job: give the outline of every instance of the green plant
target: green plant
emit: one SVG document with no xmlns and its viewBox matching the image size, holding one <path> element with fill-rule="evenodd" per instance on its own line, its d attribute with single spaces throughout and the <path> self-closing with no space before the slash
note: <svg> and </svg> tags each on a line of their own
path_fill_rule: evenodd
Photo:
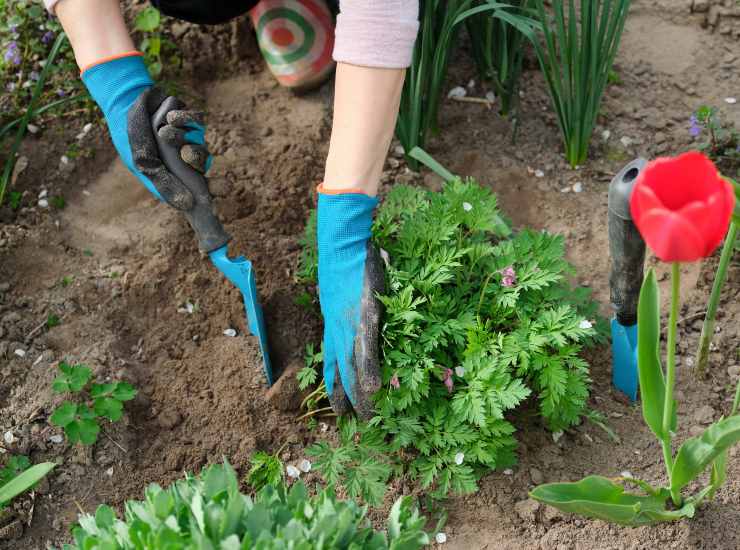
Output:
<svg viewBox="0 0 740 550">
<path fill-rule="evenodd" d="M 144 36 L 139 47 L 144 54 L 146 65 L 153 79 L 159 78 L 163 72 L 165 58 L 174 66 L 179 66 L 180 62 L 176 45 L 161 34 L 161 18 L 160 13 L 156 8 L 148 6 L 136 15 L 134 26 L 135 30 L 141 32 Z"/>
<path fill-rule="evenodd" d="M 504 19 L 492 17 L 490 13 L 484 12 L 466 19 L 466 23 L 473 55 L 481 79 L 490 82 L 500 103 L 500 111 L 502 115 L 507 115 L 514 109 L 518 99 L 519 79 L 521 75 L 525 49 L 528 38 L 521 30 Z M 509 4 L 514 8 L 519 8 L 523 14 L 528 14 L 534 0 L 510 0 Z M 477 0 L 476 5 L 484 5 L 486 0 Z"/>
<path fill-rule="evenodd" d="M 469 17 L 488 12 L 491 17 L 515 26 L 524 32 L 532 34 L 533 30 L 531 19 L 511 12 L 512 6 L 491 0 L 473 7 L 474 0 L 429 0 L 421 3 L 420 20 L 420 29 L 415 45 L 412 63 L 405 80 L 396 130 L 396 134 L 404 149 L 409 165 L 414 169 L 418 169 L 418 161 L 408 154 L 416 147 L 424 147 L 428 133 L 437 131 L 438 112 L 451 49 L 454 43 L 459 24 Z"/>
<path fill-rule="evenodd" d="M 30 0 L 0 0 L 0 102 L 0 140 L 20 123 L 20 118 L 28 111 L 29 104 L 36 93 L 35 87 L 40 79 L 40 74 L 46 66 L 45 62 L 55 40 L 62 30 L 57 19 L 48 16 L 41 3 Z M 38 100 L 44 107 L 32 110 L 30 119 L 43 114 L 58 116 L 62 113 L 60 107 L 71 101 L 77 101 L 86 97 L 82 83 L 76 76 L 78 70 L 71 47 L 65 42 L 61 47 L 54 63 L 50 66 L 45 78 L 48 85 L 39 92 Z"/>
<path fill-rule="evenodd" d="M 731 179 L 734 188 L 736 198 L 735 209 L 732 220 L 724 242 L 719 264 L 715 276 L 703 324 L 696 356 L 695 371 L 698 376 L 703 376 L 709 360 L 710 345 L 714 334 L 716 316 L 723 287 L 727 277 L 727 273 L 730 261 L 738 247 L 738 233 L 740 226 L 740 184 Z"/>
<path fill-rule="evenodd" d="M 61 374 L 52 383 L 52 390 L 57 393 L 70 393 L 78 395 L 78 402 L 65 401 L 57 407 L 51 416 L 50 421 L 53 425 L 63 428 L 69 442 L 73 444 L 79 441 L 86 446 L 96 443 L 100 428 L 99 419 L 106 418 L 113 423 L 121 419 L 123 412 L 123 403 L 134 398 L 138 392 L 127 382 L 101 383 L 90 383 L 92 376 L 92 370 L 84 365 L 70 365 L 65 362 L 59 362 Z"/>
<path fill-rule="evenodd" d="M 31 467 L 30 460 L 24 456 L 19 455 L 9 457 L 5 465 L 0 471 L 0 510 L 12 501 L 13 498 L 32 488 L 56 466 L 54 463 L 42 463 Z"/>
<path fill-rule="evenodd" d="M 52 328 L 59 325 L 61 323 L 61 319 L 55 314 L 51 313 L 47 316 L 47 318 L 46 322 L 47 328 Z"/>
<path fill-rule="evenodd" d="M 306 344 L 305 363 L 305 367 L 298 371 L 297 376 L 300 391 L 305 390 L 316 382 L 318 375 L 316 367 L 321 365 L 323 360 L 323 354 L 322 350 L 316 351 L 315 346 L 311 343 Z"/>
<path fill-rule="evenodd" d="M 473 181 L 449 180 L 439 194 L 408 186 L 396 186 L 379 207 L 373 229 L 373 241 L 386 255 L 386 294 L 379 297 L 386 309 L 381 334 L 383 388 L 375 395 L 377 414 L 369 425 L 384 437 L 371 439 L 385 442 L 392 453 L 402 456 L 405 469 L 438 495 L 475 490 L 477 478 L 490 469 L 510 466 L 515 461 L 515 428 L 504 416 L 531 395 L 536 399 L 543 422 L 552 430 L 562 430 L 577 423 L 585 411 L 589 385 L 588 364 L 578 355 L 583 346 L 604 335 L 590 320 L 597 316 L 586 291 L 572 291 L 567 281 L 573 270 L 564 258 L 563 237 L 525 229 L 514 235 L 499 211 L 495 195 Z M 425 155 L 411 154 L 436 167 Z M 453 178 L 447 171 L 439 170 L 442 177 Z"/>
<path fill-rule="evenodd" d="M 387 481 L 393 470 L 392 447 L 385 441 L 385 431 L 369 424 L 359 422 L 353 417 L 340 418 L 338 424 L 341 443 L 335 447 L 326 442 L 317 442 L 306 453 L 316 459 L 313 465 L 321 474 L 331 488 L 342 484 L 351 498 L 355 499 L 360 498 L 369 505 L 378 506 L 382 503 Z"/>
<path fill-rule="evenodd" d="M 697 138 L 705 135 L 705 140 L 697 147 L 711 158 L 723 172 L 734 177 L 740 177 L 740 132 L 732 123 L 722 120 L 719 109 L 704 104 L 691 115 L 689 132 L 691 136 Z"/>
<path fill-rule="evenodd" d="M 11 191 L 9 194 L 9 200 L 8 202 L 11 209 L 15 211 L 20 207 L 22 197 L 22 193 L 17 191 Z"/>
<path fill-rule="evenodd" d="M 276 486 L 282 483 L 284 479 L 284 466 L 279 456 L 285 446 L 284 444 L 275 454 L 269 454 L 263 451 L 258 451 L 252 455 L 250 459 L 251 467 L 247 477 L 247 482 L 256 492 L 261 491 L 264 487 L 269 485 Z"/>
<path fill-rule="evenodd" d="M 573 167 L 583 164 L 587 159 L 590 141 L 600 108 L 601 102 L 619 46 L 631 0 L 592 0 L 578 3 L 574 0 L 553 2 L 554 17 L 546 10 L 544 0 L 535 0 L 538 16 L 544 32 L 544 45 L 538 40 L 534 41 L 535 50 L 547 82 L 550 95 L 564 141 L 566 158 Z"/>
<path fill-rule="evenodd" d="M 729 448 L 740 441 L 740 381 L 737 387 L 730 414 L 711 425 L 701 434 L 683 441 L 674 456 L 673 443 L 677 429 L 677 401 L 675 397 L 677 324 L 680 307 L 680 262 L 697 260 L 712 254 L 730 221 L 733 190 L 707 158 L 693 151 L 673 159 L 660 159 L 646 167 L 632 194 L 631 210 L 636 224 L 646 242 L 660 259 L 671 263 L 671 298 L 664 367 L 661 361 L 661 333 L 660 294 L 655 271 L 651 268 L 644 280 L 639 297 L 637 352 L 640 395 L 644 420 L 661 445 L 669 485 L 657 488 L 634 477 L 610 479 L 602 476 L 589 476 L 576 483 L 552 483 L 539 486 L 530 493 L 533 498 L 562 510 L 626 525 L 636 526 L 693 517 L 696 509 L 704 500 L 711 499 L 726 480 Z M 675 224 L 688 205 L 703 208 L 704 215 L 713 219 L 713 225 L 699 221 L 696 226 Z M 708 469 L 710 482 L 686 498 L 682 492 Z M 684 247 L 687 230 L 693 232 L 696 247 Z M 642 490 L 642 494 L 630 493 L 624 489 L 628 483 Z M 696 185 L 687 195 L 686 188 L 691 184 Z M 652 195 L 654 202 L 643 200 Z"/>
<path fill-rule="evenodd" d="M 223 466 L 210 466 L 199 477 L 187 476 L 167 489 L 152 484 L 145 490 L 145 501 L 128 501 L 125 505 L 124 519 L 120 521 L 109 506 L 100 506 L 94 516 L 82 515 L 73 531 L 74 544 L 64 546 L 64 550 L 103 548 L 110 550 L 179 550 L 202 549 L 241 550 L 251 549 L 272 550 L 291 548 L 306 550 L 321 549 L 414 550 L 429 543 L 429 536 L 423 531 L 424 519 L 412 507 L 410 497 L 400 498 L 390 510 L 386 533 L 373 530 L 366 521 L 366 510 L 349 501 L 339 501 L 330 489 L 311 497 L 302 482 L 295 483 L 289 490 L 282 486 L 267 486 L 258 493 L 254 500 L 240 493 L 237 476 L 227 461 Z"/>
</svg>

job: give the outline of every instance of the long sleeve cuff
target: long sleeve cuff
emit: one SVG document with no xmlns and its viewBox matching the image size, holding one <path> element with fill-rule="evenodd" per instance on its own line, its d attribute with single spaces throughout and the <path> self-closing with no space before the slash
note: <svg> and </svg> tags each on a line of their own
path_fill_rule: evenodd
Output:
<svg viewBox="0 0 740 550">
<path fill-rule="evenodd" d="M 337 18 L 335 36 L 334 59 L 339 62 L 343 62 L 355 65 L 383 68 L 407 68 L 411 64 L 414 45 L 419 26 L 418 17 L 418 0 L 341 0 L 340 5 L 340 13 Z"/>
</svg>

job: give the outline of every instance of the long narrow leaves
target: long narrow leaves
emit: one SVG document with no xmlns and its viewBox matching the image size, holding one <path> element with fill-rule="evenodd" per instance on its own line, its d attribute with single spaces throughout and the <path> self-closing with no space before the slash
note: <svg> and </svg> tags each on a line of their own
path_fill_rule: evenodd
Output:
<svg viewBox="0 0 740 550">
<path fill-rule="evenodd" d="M 544 40 L 534 42 L 536 53 L 544 73 L 562 134 L 567 159 L 573 167 L 583 164 L 587 158 L 589 145 L 611 69 L 618 50 L 631 0 L 592 0 L 579 2 L 581 10 L 577 9 L 576 0 L 565 0 L 553 2 L 552 16 L 545 8 L 543 0 L 535 0 L 538 16 L 543 28 Z"/>
<path fill-rule="evenodd" d="M 415 147 L 424 147 L 429 132 L 436 132 L 439 107 L 451 49 L 454 44 L 459 24 L 470 17 L 490 12 L 491 16 L 515 25 L 523 31 L 533 34 L 533 20 L 510 12 L 511 5 L 490 0 L 473 8 L 474 0 L 428 0 L 421 3 L 420 30 L 414 51 L 412 64 L 407 75 L 402 95 L 396 133 L 406 153 L 409 165 L 414 169 L 418 169 L 418 161 L 407 154 Z"/>
<path fill-rule="evenodd" d="M 14 498 L 20 494 L 30 489 L 52 470 L 57 464 L 47 462 L 35 465 L 21 473 L 0 488 L 0 508 L 8 503 Z"/>
<path fill-rule="evenodd" d="M 15 157 L 25 134 L 30 120 L 36 111 L 36 105 L 43 90 L 44 85 L 50 74 L 56 57 L 66 38 L 65 33 L 59 33 L 41 72 L 26 112 L 18 127 L 14 140 L 5 163 L 3 171 L 0 177 L 0 207 L 2 204 L 5 193 L 10 181 L 15 163 Z"/>
</svg>

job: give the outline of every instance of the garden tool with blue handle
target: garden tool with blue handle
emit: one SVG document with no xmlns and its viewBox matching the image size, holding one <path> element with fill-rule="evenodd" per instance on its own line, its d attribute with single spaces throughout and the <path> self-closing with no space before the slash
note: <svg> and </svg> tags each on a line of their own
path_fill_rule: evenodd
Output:
<svg viewBox="0 0 740 550">
<path fill-rule="evenodd" d="M 242 293 L 247 319 L 247 325 L 251 333 L 258 338 L 268 385 L 273 385 L 273 374 L 269 357 L 268 340 L 254 274 L 251 262 L 242 256 L 231 259 L 228 255 L 228 243 L 232 237 L 226 233 L 213 210 L 211 198 L 205 177 L 182 160 L 180 148 L 173 144 L 172 139 L 165 139 L 160 130 L 168 124 L 167 114 L 182 107 L 180 103 L 175 97 L 167 97 L 153 114 L 151 124 L 161 159 L 168 170 L 181 181 L 194 197 L 192 208 L 182 211 L 197 236 L 200 249 L 206 252 L 214 265 Z M 188 134 L 202 132 L 202 128 L 192 125 Z M 203 138 L 195 136 L 197 142 Z M 194 140 L 192 135 L 188 141 Z"/>
<path fill-rule="evenodd" d="M 632 220 L 630 209 L 630 197 L 638 176 L 648 163 L 645 159 L 640 158 L 631 162 L 620 171 L 610 183 L 608 197 L 608 226 L 611 261 L 610 284 L 610 299 L 616 315 L 611 322 L 612 346 L 612 375 L 614 387 L 625 393 L 632 401 L 637 400 L 638 384 L 637 341 L 637 309 L 640 291 L 644 277 L 645 243 Z"/>
</svg>

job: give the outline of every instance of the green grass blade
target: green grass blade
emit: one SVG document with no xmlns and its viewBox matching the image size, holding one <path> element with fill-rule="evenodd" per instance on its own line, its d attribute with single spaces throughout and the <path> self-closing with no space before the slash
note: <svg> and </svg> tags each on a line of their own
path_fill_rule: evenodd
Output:
<svg viewBox="0 0 740 550">
<path fill-rule="evenodd" d="M 0 488 L 0 506 L 5 505 L 17 496 L 33 487 L 37 483 L 51 471 L 57 465 L 53 463 L 48 462 L 35 465 L 18 475 Z"/>
</svg>

